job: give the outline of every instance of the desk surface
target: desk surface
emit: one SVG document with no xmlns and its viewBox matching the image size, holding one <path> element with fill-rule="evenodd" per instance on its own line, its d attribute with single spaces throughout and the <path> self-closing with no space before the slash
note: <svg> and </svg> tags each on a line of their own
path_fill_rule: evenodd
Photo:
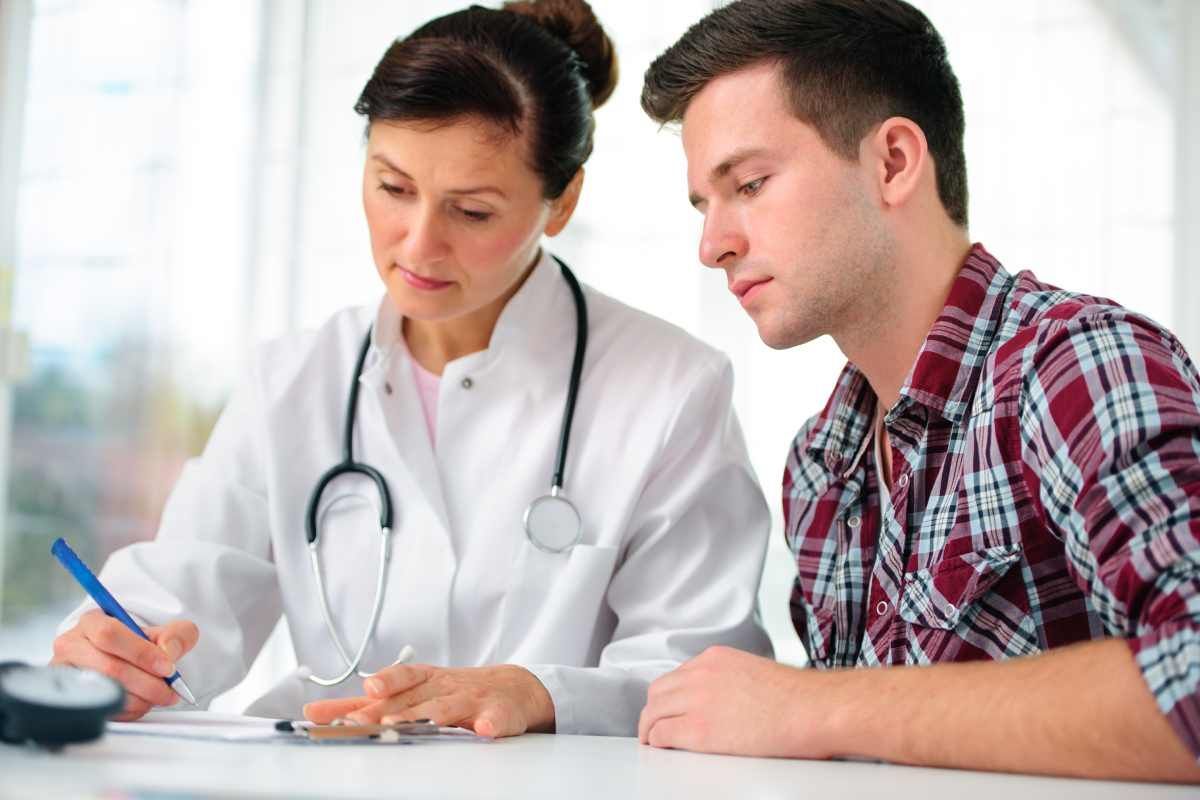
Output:
<svg viewBox="0 0 1200 800">
<path fill-rule="evenodd" d="M 1025 800 L 1197 798 L 1195 788 L 1068 780 L 916 768 L 864 763 L 796 761 L 713 756 L 645 748 L 632 738 L 532 735 L 488 743 L 431 742 L 418 745 L 370 746 L 209 742 L 111 734 L 98 742 L 51 754 L 28 748 L 0 747 L 0 798 L 152 796 L 251 797 L 282 795 L 290 797 L 355 798 L 387 796 L 455 798 L 636 798 L 645 797 L 732 798 L 965 797 L 974 800 Z"/>
</svg>

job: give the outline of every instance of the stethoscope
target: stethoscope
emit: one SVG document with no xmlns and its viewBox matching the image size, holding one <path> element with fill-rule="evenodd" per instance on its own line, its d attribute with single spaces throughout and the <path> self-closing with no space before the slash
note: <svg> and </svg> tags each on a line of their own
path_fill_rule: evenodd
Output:
<svg viewBox="0 0 1200 800">
<path fill-rule="evenodd" d="M 323 678 L 312 674 L 308 667 L 300 667 L 297 674 L 321 686 L 333 686 L 341 683 L 355 673 L 364 678 L 372 674 L 359 669 L 378 622 L 384 600 L 386 568 L 390 558 L 393 517 L 391 497 L 386 481 L 379 471 L 368 465 L 354 461 L 352 443 L 360 379 L 372 339 L 372 333 L 369 329 L 358 356 L 350 389 L 344 425 L 342 461 L 325 472 L 310 495 L 306 517 L 306 534 L 311 566 L 316 582 L 322 615 L 329 634 L 346 668 L 337 677 Z M 374 604 L 364 636 L 352 659 L 349 655 L 334 625 L 326 594 L 318 551 L 318 509 L 323 492 L 336 478 L 352 474 L 365 476 L 375 484 L 379 498 L 380 550 Z M 528 541 L 539 550 L 553 555 L 570 551 L 582 539 L 582 519 L 574 504 L 562 494 L 562 490 L 569 440 L 587 344 L 587 305 L 579 283 L 567 265 L 555 256 L 574 299 L 577 327 L 575 347 L 565 408 L 560 433 L 557 459 L 549 493 L 533 500 L 524 513 L 523 524 Z M 407 644 L 396 661 L 405 661 L 412 651 Z M 336 499 L 323 513 L 331 508 L 350 495 Z"/>
</svg>

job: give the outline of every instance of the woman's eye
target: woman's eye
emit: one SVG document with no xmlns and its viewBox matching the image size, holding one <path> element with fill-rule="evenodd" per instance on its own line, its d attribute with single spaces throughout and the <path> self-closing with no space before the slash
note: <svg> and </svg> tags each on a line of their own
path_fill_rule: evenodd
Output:
<svg viewBox="0 0 1200 800">
<path fill-rule="evenodd" d="M 492 213 L 488 212 L 478 211 L 461 208 L 458 210 L 466 219 L 472 222 L 484 222 L 492 217 Z"/>
<path fill-rule="evenodd" d="M 405 187 L 394 185 L 381 181 L 379 184 L 379 189 L 393 196 L 399 196 L 406 193 Z"/>
<path fill-rule="evenodd" d="M 762 177 L 746 183 L 739 187 L 739 192 L 747 196 L 755 196 L 760 190 L 767 179 L 766 177 Z"/>
</svg>

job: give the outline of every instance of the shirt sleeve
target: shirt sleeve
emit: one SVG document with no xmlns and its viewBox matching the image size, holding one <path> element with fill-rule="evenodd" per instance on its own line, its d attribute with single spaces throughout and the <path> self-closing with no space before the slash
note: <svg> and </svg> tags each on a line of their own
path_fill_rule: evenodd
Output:
<svg viewBox="0 0 1200 800">
<path fill-rule="evenodd" d="M 1045 521 L 1064 540 L 1069 566 L 1080 587 L 1087 593 L 1108 635 L 1126 640 L 1152 695 L 1180 738 L 1200 760 L 1200 379 L 1181 345 L 1162 329 L 1133 314 L 1111 314 L 1045 324 L 1024 368 L 1021 413 L 1021 442 L 1027 469 L 1037 476 Z"/>
<path fill-rule="evenodd" d="M 111 555 L 98 577 L 133 616 L 147 625 L 160 625 L 177 618 L 196 623 L 200 635 L 196 647 L 178 662 L 200 705 L 240 682 L 281 614 L 281 604 L 271 551 L 263 465 L 261 392 L 253 379 L 236 390 L 218 420 L 202 455 L 187 462 L 164 507 L 156 539 L 124 547 Z M 88 600 L 60 625 L 60 632 L 74 625 L 80 615 L 96 607 Z"/>
<path fill-rule="evenodd" d="M 634 736 L 650 682 L 713 645 L 724 645 L 770 656 L 771 645 L 757 618 L 757 597 L 770 525 L 769 510 L 751 466 L 732 404 L 732 368 L 723 357 L 719 367 L 706 369 L 684 398 L 665 438 L 655 471 L 637 504 L 625 553 L 610 583 L 606 601 L 618 620 L 611 642 L 604 647 L 597 668 L 525 664 L 544 685 L 554 701 L 557 733 Z"/>
</svg>

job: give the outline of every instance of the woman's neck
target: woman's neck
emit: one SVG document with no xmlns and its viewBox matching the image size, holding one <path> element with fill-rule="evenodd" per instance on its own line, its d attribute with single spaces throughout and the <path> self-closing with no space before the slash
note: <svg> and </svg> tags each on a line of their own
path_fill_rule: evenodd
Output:
<svg viewBox="0 0 1200 800">
<path fill-rule="evenodd" d="M 487 349 L 496 325 L 503 310 L 527 279 L 540 259 L 540 252 L 522 275 L 502 296 L 484 306 L 460 316 L 442 320 L 420 320 L 404 317 L 402 324 L 402 332 L 411 355 L 422 368 L 436 375 L 441 375 L 448 363 L 471 354 Z"/>
</svg>

